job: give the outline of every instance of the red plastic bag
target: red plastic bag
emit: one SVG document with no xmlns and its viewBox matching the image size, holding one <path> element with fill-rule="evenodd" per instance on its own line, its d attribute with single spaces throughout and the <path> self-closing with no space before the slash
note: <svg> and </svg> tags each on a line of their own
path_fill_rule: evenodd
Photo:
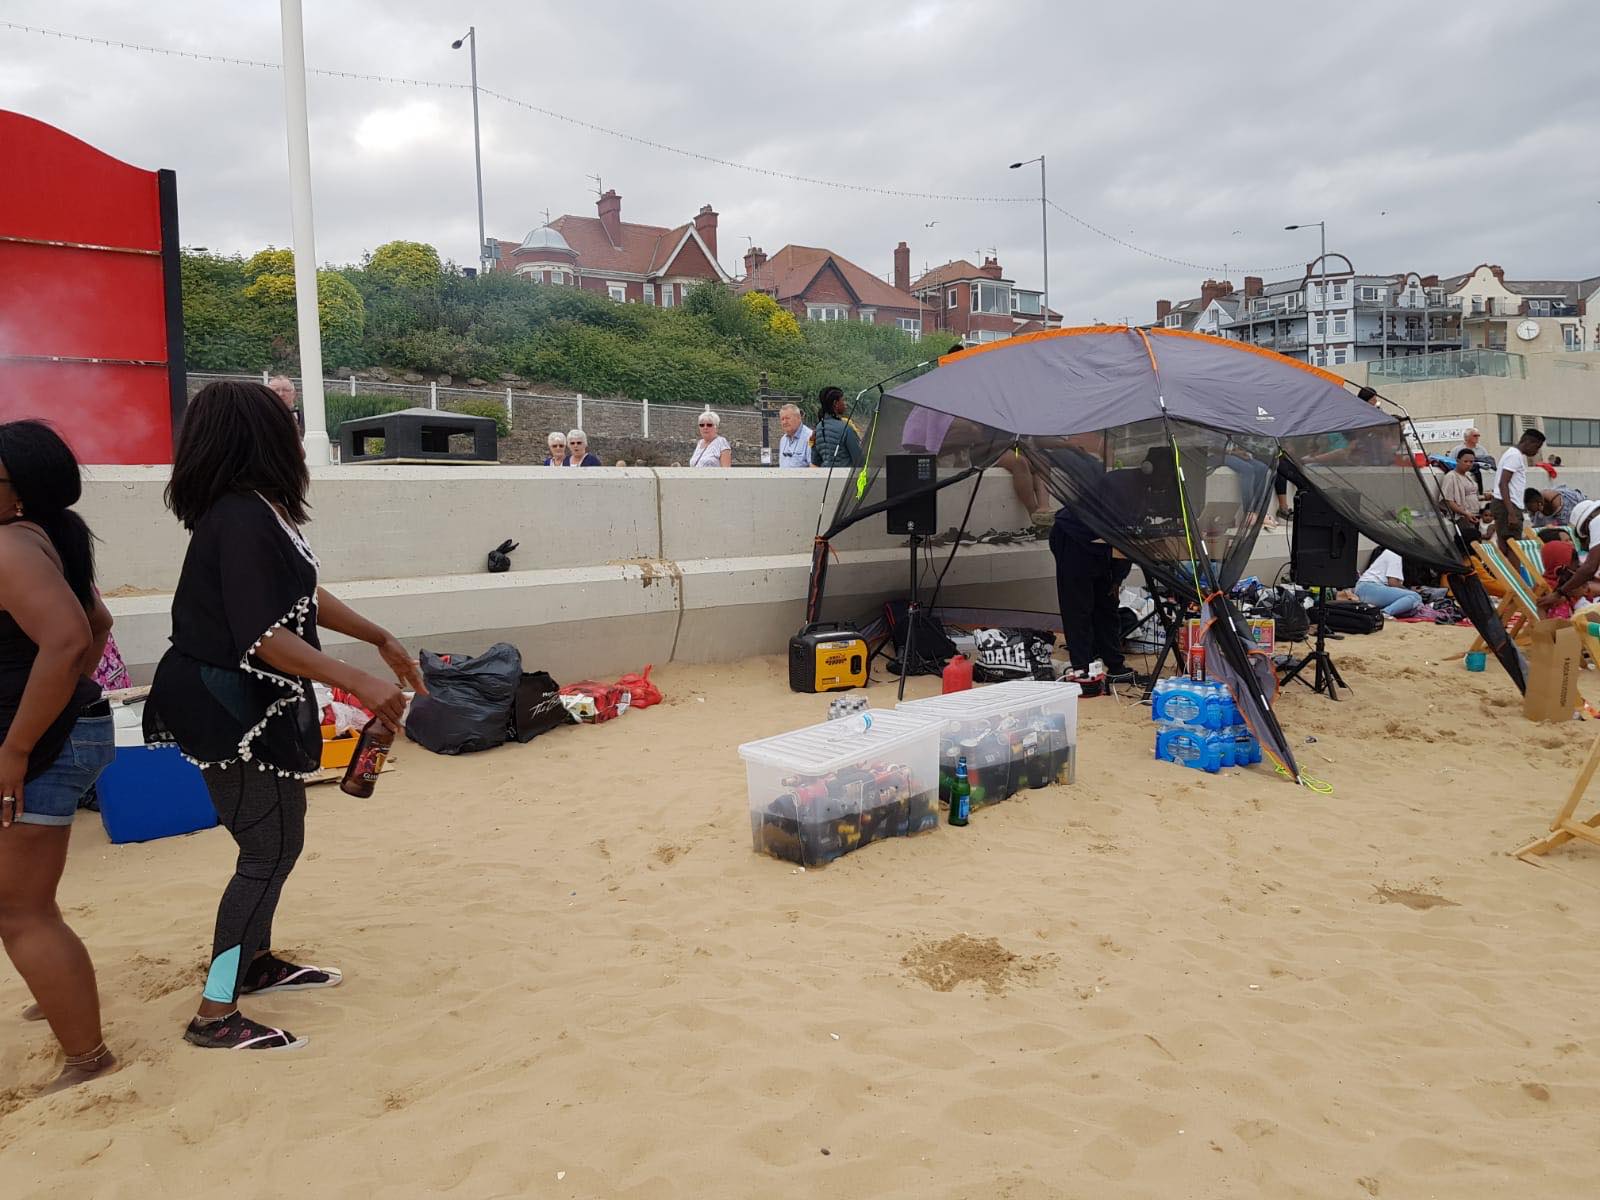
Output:
<svg viewBox="0 0 1600 1200">
<path fill-rule="evenodd" d="M 663 699 L 662 692 L 648 679 L 653 668 L 653 664 L 646 666 L 641 674 L 626 674 L 617 681 L 617 686 L 631 693 L 631 708 L 645 708 L 661 703 Z"/>
</svg>

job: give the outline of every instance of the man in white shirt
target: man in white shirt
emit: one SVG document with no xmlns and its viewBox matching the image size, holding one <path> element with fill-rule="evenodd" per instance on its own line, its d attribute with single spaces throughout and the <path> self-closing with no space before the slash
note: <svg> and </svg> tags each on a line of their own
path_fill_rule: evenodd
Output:
<svg viewBox="0 0 1600 1200">
<path fill-rule="evenodd" d="M 811 429 L 804 424 L 799 408 L 792 403 L 783 405 L 779 410 L 778 419 L 783 433 L 779 446 L 779 468 L 811 468 Z"/>
<path fill-rule="evenodd" d="M 1521 537 L 1523 532 L 1523 508 L 1529 464 L 1536 459 L 1546 439 L 1543 433 L 1534 428 L 1525 431 L 1515 447 L 1506 451 L 1499 460 L 1490 512 L 1495 524 L 1497 544 L 1508 562 L 1516 562 L 1509 542 Z"/>
<path fill-rule="evenodd" d="M 1404 587 L 1403 561 L 1396 552 L 1384 549 L 1378 552 L 1367 569 L 1358 580 L 1355 589 L 1358 599 L 1382 609 L 1387 617 L 1403 617 L 1422 607 L 1422 600 L 1419 594 Z"/>
</svg>

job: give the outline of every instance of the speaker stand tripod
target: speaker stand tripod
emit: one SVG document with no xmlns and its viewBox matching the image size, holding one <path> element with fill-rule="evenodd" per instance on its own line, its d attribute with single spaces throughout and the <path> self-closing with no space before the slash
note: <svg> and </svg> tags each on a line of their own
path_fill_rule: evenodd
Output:
<svg viewBox="0 0 1600 1200">
<path fill-rule="evenodd" d="M 913 522 L 909 538 L 910 558 L 906 637 L 900 659 L 900 668 L 897 700 L 903 701 L 907 676 L 911 673 L 917 629 L 921 612 L 918 584 L 918 553 L 920 538 Z"/>
<path fill-rule="evenodd" d="M 1325 600 L 1326 588 L 1318 588 L 1315 608 L 1316 632 L 1313 650 L 1295 663 L 1290 663 L 1280 681 L 1280 686 L 1296 680 L 1310 687 L 1313 691 L 1326 694 L 1332 700 L 1339 700 L 1338 689 L 1351 690 L 1326 649 L 1326 615 Z M 1314 664 L 1313 680 L 1309 683 L 1300 677 L 1306 666 Z"/>
</svg>

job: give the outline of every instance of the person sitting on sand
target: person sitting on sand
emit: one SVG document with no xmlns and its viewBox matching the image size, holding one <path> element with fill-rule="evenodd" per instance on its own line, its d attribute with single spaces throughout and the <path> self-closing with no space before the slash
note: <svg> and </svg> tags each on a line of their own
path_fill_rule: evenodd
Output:
<svg viewBox="0 0 1600 1200">
<path fill-rule="evenodd" d="M 0 940 L 67 1056 L 59 1077 L 44 1090 L 53 1092 L 113 1070 L 116 1060 L 104 1041 L 94 969 L 86 948 L 64 921 L 56 900 L 76 808 L 114 756 L 113 722 L 99 686 L 88 677 L 100 661 L 112 621 L 94 586 L 92 534 L 72 508 L 82 494 L 80 466 L 61 437 L 40 421 L 0 423 Z M 290 437 L 295 435 L 285 409 L 277 409 Z"/>
<path fill-rule="evenodd" d="M 239 847 L 238 863 L 217 910 L 210 964 L 199 1006 L 184 1039 L 201 1048 L 260 1050 L 295 1049 L 306 1041 L 241 1014 L 238 996 L 337 986 L 343 977 L 336 969 L 293 964 L 272 953 L 273 922 L 281 892 L 304 844 L 307 779 L 319 772 L 322 741 L 312 680 L 347 691 L 393 730 L 402 729 L 406 701 L 400 687 L 321 652 L 317 629 L 331 629 L 374 647 L 397 680 L 425 693 L 417 664 L 394 637 L 318 586 L 319 563 L 303 535 L 309 477 L 294 423 L 272 393 L 259 384 L 221 380 L 200 390 L 185 412 L 165 500 L 191 537 L 172 604 L 172 643 L 158 665 L 145 713 L 146 742 L 175 744 L 200 770 L 220 821 Z"/>
<path fill-rule="evenodd" d="M 1406 616 L 1421 608 L 1423 603 L 1420 594 L 1405 587 L 1403 562 L 1400 556 L 1392 550 L 1378 548 L 1371 557 L 1366 571 L 1358 579 L 1355 590 L 1359 600 L 1381 609 L 1386 616 L 1397 618 Z"/>
</svg>

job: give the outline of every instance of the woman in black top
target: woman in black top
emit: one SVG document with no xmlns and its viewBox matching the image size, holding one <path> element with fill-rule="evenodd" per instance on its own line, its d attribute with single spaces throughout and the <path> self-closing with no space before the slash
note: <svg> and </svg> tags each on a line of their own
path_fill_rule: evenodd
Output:
<svg viewBox="0 0 1600 1200">
<path fill-rule="evenodd" d="M 158 666 L 145 717 L 147 739 L 174 743 L 200 767 L 220 819 L 240 847 L 237 867 L 219 906 L 208 978 L 185 1040 L 205 1048 L 286 1049 L 305 1044 L 287 1032 L 250 1020 L 237 1011 L 240 994 L 333 987 L 342 980 L 338 970 L 289 963 L 271 953 L 272 923 L 282 888 L 303 846 L 306 804 L 304 781 L 320 768 L 320 718 L 311 679 L 351 692 L 393 729 L 400 729 L 406 701 L 399 687 L 320 652 L 319 626 L 374 645 L 399 682 L 424 691 L 416 663 L 396 639 L 318 586 L 318 561 L 300 532 L 307 519 L 308 474 L 295 421 L 273 393 L 257 383 L 218 382 L 200 391 L 186 411 L 167 495 L 168 506 L 192 534 L 172 608 L 172 645 Z"/>
<path fill-rule="evenodd" d="M 0 940 L 68 1057 L 50 1092 L 112 1070 L 116 1062 L 103 1041 L 94 969 L 85 947 L 63 920 L 55 900 L 77 804 L 111 760 L 113 740 L 111 714 L 89 674 L 96 669 L 112 619 L 95 592 L 91 533 L 71 507 L 81 495 L 80 469 L 69 447 L 45 424 L 29 420 L 0 424 Z"/>
</svg>

